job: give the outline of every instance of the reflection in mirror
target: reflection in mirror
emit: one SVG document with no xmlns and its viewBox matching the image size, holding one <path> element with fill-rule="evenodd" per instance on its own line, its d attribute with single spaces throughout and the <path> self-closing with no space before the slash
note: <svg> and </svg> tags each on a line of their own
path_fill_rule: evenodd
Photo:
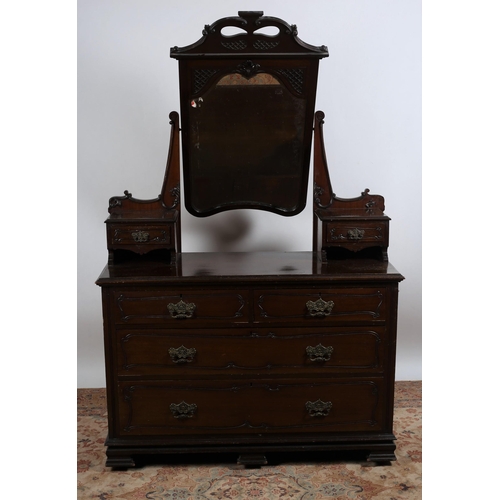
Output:
<svg viewBox="0 0 500 500">
<path fill-rule="evenodd" d="M 224 76 L 201 96 L 190 102 L 189 117 L 190 124 L 187 161 L 185 165 L 188 170 L 187 207 L 190 212 L 200 216 L 206 215 L 230 208 L 247 207 L 267 209 L 290 215 L 300 212 L 304 208 L 308 166 L 304 166 L 305 99 L 294 96 L 273 74 L 259 73 L 248 79 L 236 72 Z"/>
<path fill-rule="evenodd" d="M 223 77 L 217 82 L 216 86 L 225 85 L 280 85 L 280 82 L 276 78 L 269 74 L 265 73 L 259 73 L 252 77 L 248 79 L 244 78 L 241 74 L 237 73 L 232 73 L 234 74 L 229 74 Z"/>
</svg>

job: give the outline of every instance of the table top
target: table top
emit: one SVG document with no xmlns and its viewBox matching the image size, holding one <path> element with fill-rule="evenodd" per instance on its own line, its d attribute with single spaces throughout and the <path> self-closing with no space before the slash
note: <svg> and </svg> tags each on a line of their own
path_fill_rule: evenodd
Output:
<svg viewBox="0 0 500 500">
<path fill-rule="evenodd" d="M 96 283 L 101 286 L 148 283 L 152 284 L 185 283 L 207 284 L 218 283 L 271 282 L 276 281 L 281 283 L 298 284 L 338 281 L 400 281 L 404 278 L 390 263 L 368 259 L 353 259 L 322 262 L 318 253 L 306 252 L 261 252 L 247 253 L 241 252 L 227 253 L 223 252 L 215 253 L 183 253 L 178 256 L 175 265 L 164 262 L 133 262 L 114 265 L 106 265 Z"/>
</svg>

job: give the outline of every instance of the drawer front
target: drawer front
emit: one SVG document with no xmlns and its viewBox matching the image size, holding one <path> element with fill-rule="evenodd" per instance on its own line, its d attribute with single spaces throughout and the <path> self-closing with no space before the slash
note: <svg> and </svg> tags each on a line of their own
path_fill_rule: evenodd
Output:
<svg viewBox="0 0 500 500">
<path fill-rule="evenodd" d="M 328 289 L 320 290 L 293 290 L 259 291 L 255 292 L 255 322 L 264 323 L 285 321 L 290 322 L 323 325 L 345 322 L 370 322 L 384 321 L 386 312 L 386 288 L 372 288 L 364 287 L 362 288 Z"/>
<path fill-rule="evenodd" d="M 385 397 L 383 379 L 367 380 L 356 379 L 326 382 L 303 379 L 299 381 L 273 380 L 262 380 L 252 383 L 243 383 L 224 381 L 123 382 L 119 384 L 119 432 L 120 436 L 230 435 L 237 436 L 251 435 L 257 439 L 259 435 L 298 433 L 377 431 L 382 430 L 384 414 L 382 403 Z"/>
<path fill-rule="evenodd" d="M 118 324 L 163 324 L 172 327 L 190 328 L 213 324 L 224 324 L 245 323 L 249 322 L 248 311 L 248 292 L 215 291 L 185 290 L 181 295 L 178 291 L 168 290 L 155 290 L 149 289 L 142 291 L 127 290 L 114 292 L 115 319 Z"/>
<path fill-rule="evenodd" d="M 326 240 L 327 244 L 334 245 L 364 248 L 370 246 L 378 245 L 383 246 L 388 246 L 388 221 L 335 221 L 326 223 Z"/>
<path fill-rule="evenodd" d="M 172 240 L 171 233 L 171 225 L 163 225 L 159 226 L 149 225 L 137 225 L 111 224 L 108 226 L 110 243 L 114 247 L 124 245 L 139 245 L 141 246 L 170 245 Z"/>
<path fill-rule="evenodd" d="M 292 373 L 299 375 L 329 373 L 381 373 L 383 369 L 384 327 L 337 328 L 299 329 L 244 329 L 172 331 L 146 330 L 121 330 L 117 332 L 117 374 L 123 376 L 171 376 L 176 374 L 186 377 L 196 378 L 199 374 L 228 374 L 241 376 Z"/>
</svg>

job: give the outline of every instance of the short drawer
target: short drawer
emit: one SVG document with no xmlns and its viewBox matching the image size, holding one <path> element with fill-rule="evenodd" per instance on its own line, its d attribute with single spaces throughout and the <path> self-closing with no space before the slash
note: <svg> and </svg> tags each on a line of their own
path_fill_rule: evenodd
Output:
<svg viewBox="0 0 500 500">
<path fill-rule="evenodd" d="M 320 290 L 301 290 L 297 289 L 269 291 L 257 291 L 254 298 L 255 310 L 255 322 L 261 323 L 282 322 L 305 323 L 323 325 L 345 322 L 369 322 L 384 321 L 386 312 L 386 288 L 364 287 L 360 288 L 326 289 Z"/>
<path fill-rule="evenodd" d="M 170 225 L 154 226 L 141 226 L 117 224 L 113 224 L 108 227 L 110 234 L 110 242 L 112 246 L 121 245 L 142 245 L 171 244 L 171 229 Z"/>
<path fill-rule="evenodd" d="M 118 330 L 117 335 L 117 373 L 121 376 L 171 376 L 175 374 L 185 377 L 195 378 L 201 374 L 215 375 L 230 374 L 234 376 L 289 374 L 293 373 L 303 376 L 307 374 L 351 373 L 379 373 L 383 372 L 384 327 L 369 327 L 351 328 L 334 327 L 311 329 L 303 328 L 249 329 L 191 330 L 187 332 L 180 330 Z"/>
<path fill-rule="evenodd" d="M 226 435 L 239 436 L 251 435 L 257 440 L 262 436 L 272 434 L 371 431 L 380 431 L 383 426 L 384 413 L 383 404 L 385 393 L 383 379 L 354 379 L 318 382 L 312 379 L 303 379 L 296 381 L 259 379 L 253 382 L 217 381 L 207 381 L 123 382 L 119 384 L 119 435 L 124 436 Z"/>
<path fill-rule="evenodd" d="M 344 247 L 348 246 L 354 248 L 365 248 L 371 246 L 388 246 L 388 233 L 389 225 L 388 221 L 369 221 L 355 220 L 353 221 L 338 221 L 326 223 L 326 233 L 325 237 L 327 245 L 339 246 Z"/>
<path fill-rule="evenodd" d="M 114 304 L 116 323 L 121 324 L 135 324 L 139 323 L 152 324 L 164 324 L 173 327 L 190 328 L 214 324 L 226 324 L 245 323 L 249 322 L 248 292 L 239 293 L 223 290 L 202 291 L 198 290 L 186 290 L 182 292 L 165 289 L 146 289 L 144 290 L 126 290 L 114 292 Z"/>
</svg>

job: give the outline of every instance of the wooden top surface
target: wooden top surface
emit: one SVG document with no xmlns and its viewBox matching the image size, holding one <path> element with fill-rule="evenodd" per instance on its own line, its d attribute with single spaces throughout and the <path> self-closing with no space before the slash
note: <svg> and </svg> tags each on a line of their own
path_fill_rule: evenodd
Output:
<svg viewBox="0 0 500 500">
<path fill-rule="evenodd" d="M 126 263 L 106 266 L 97 281 L 100 286 L 123 284 L 131 285 L 148 283 L 153 284 L 192 283 L 197 284 L 239 284 L 260 282 L 267 284 L 274 282 L 293 284 L 301 284 L 327 282 L 364 281 L 400 281 L 404 278 L 390 263 L 366 259 L 357 259 L 322 262 L 315 252 L 279 252 L 221 253 L 181 253 L 175 265 L 161 262 Z"/>
</svg>

